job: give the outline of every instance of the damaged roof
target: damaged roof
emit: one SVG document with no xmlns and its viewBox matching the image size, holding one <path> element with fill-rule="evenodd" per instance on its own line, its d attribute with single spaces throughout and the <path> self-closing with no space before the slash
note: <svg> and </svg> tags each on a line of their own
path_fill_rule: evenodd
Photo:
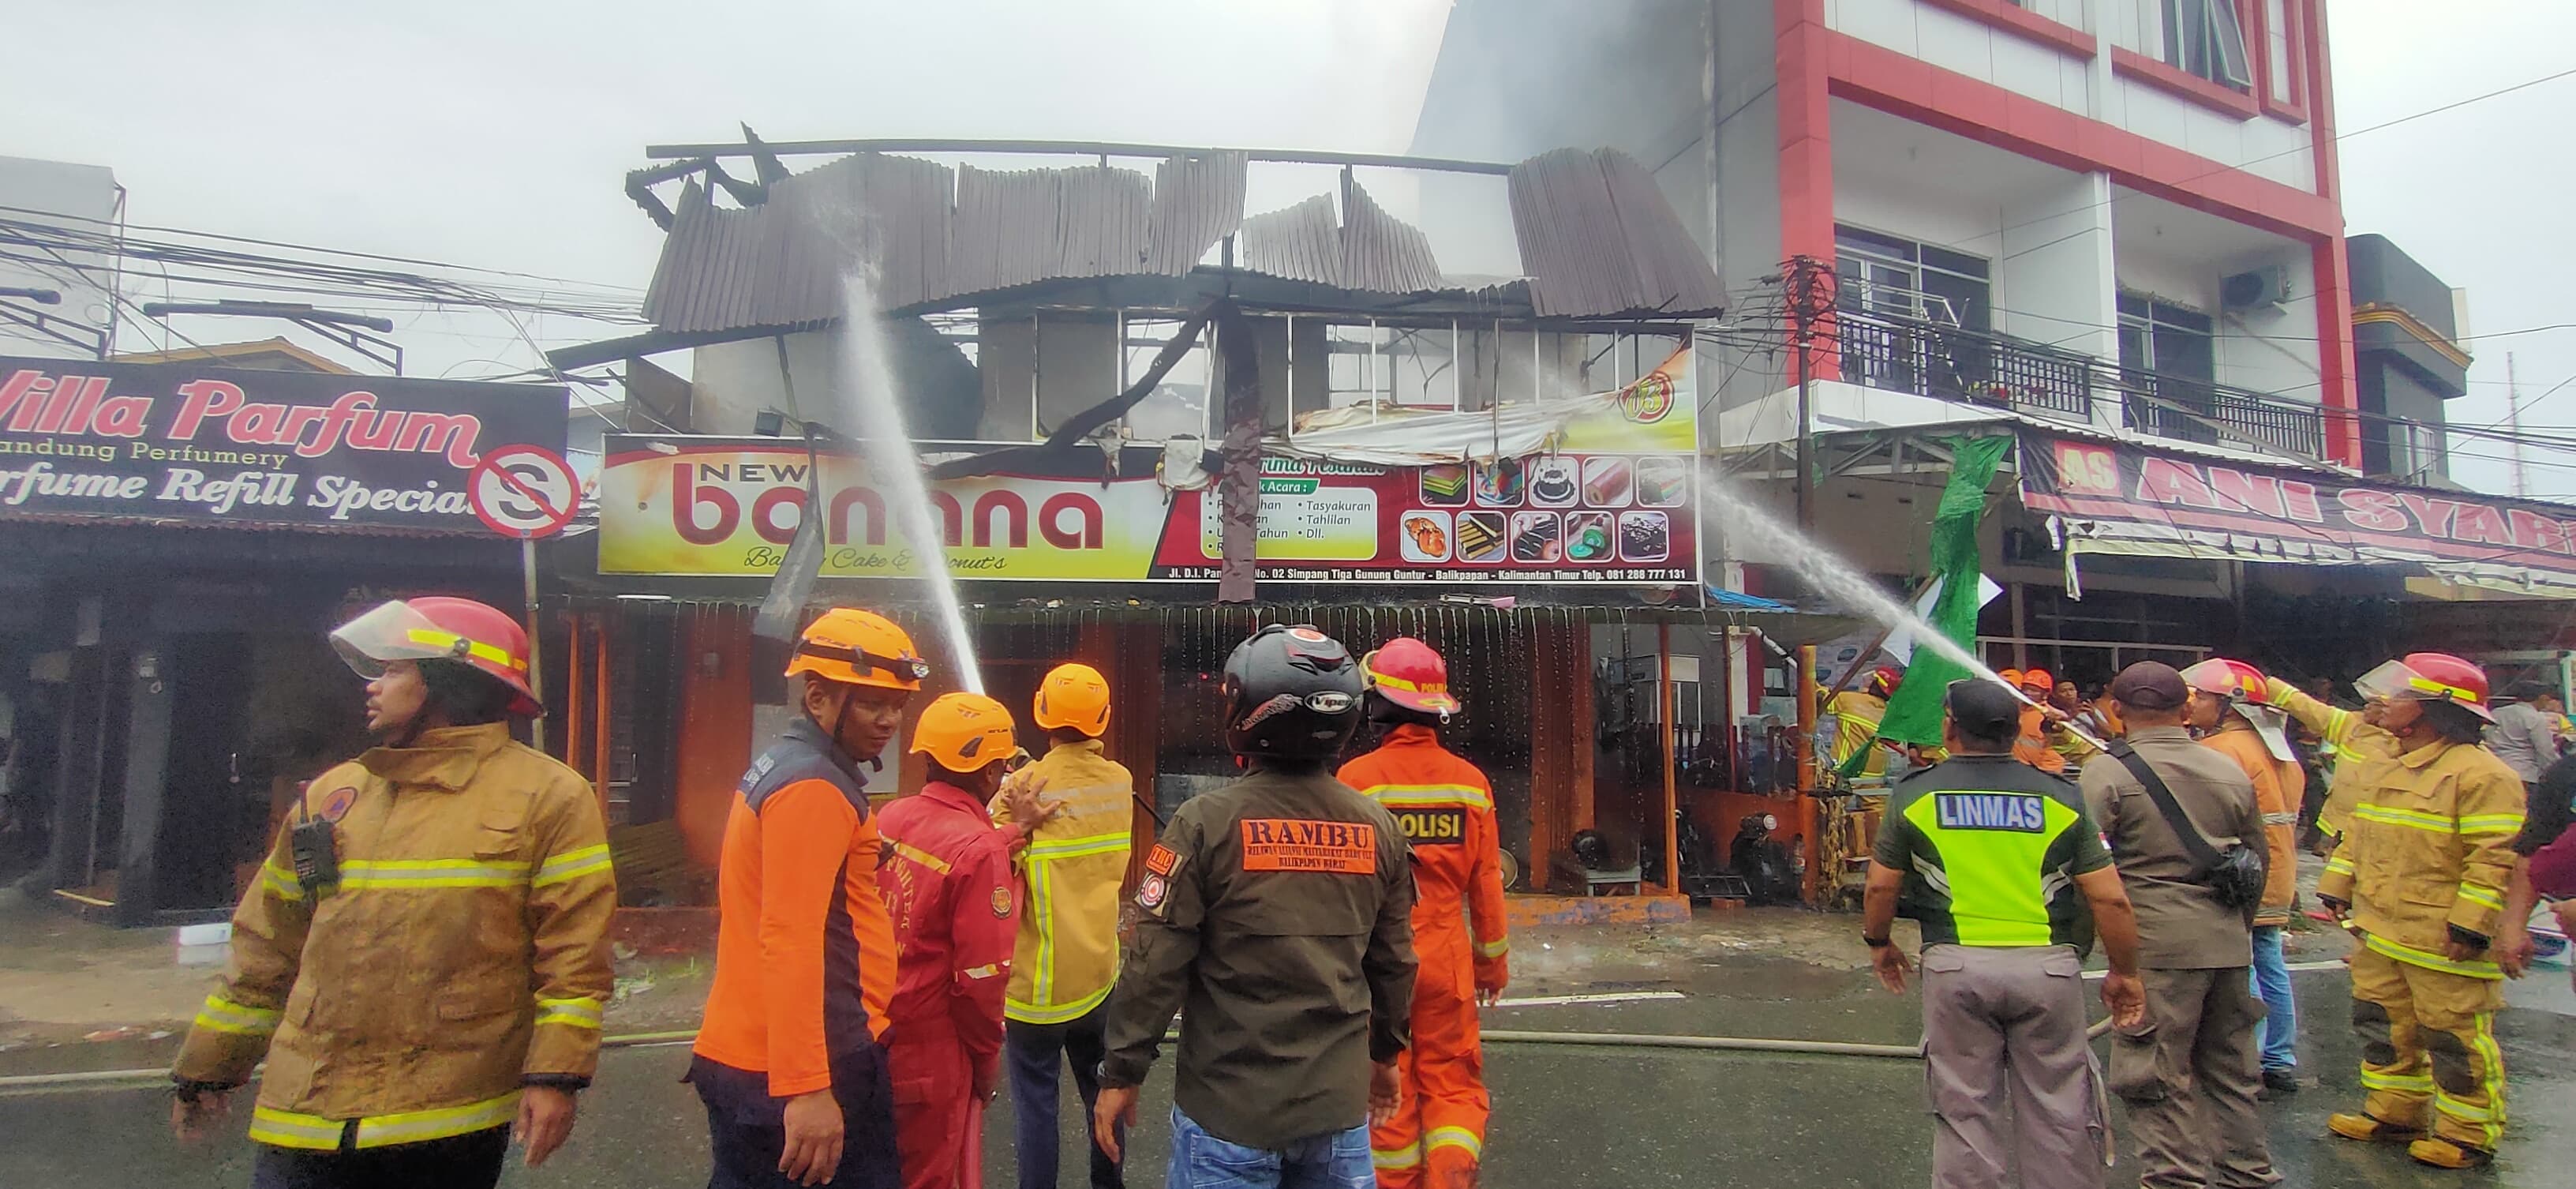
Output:
<svg viewBox="0 0 2576 1189">
<path fill-rule="evenodd" d="M 1343 168 L 1339 195 L 1319 194 L 1284 209 L 1246 217 L 1246 150 L 1173 151 L 1148 175 L 1103 163 L 1005 172 L 876 151 L 855 152 L 759 186 L 749 207 L 719 207 L 703 173 L 683 183 L 643 309 L 663 333 L 708 333 L 814 324 L 843 316 L 844 278 L 864 266 L 874 274 L 879 308 L 913 312 L 975 305 L 977 296 L 1059 279 L 1186 275 L 1225 237 L 1235 235 L 1237 268 L 1360 295 L 1491 292 L 1489 284 L 1444 277 L 1425 231 L 1393 216 Z M 1712 316 L 1723 311 L 1723 287 L 1642 166 L 1615 150 L 1566 150 L 1543 155 L 1507 169 L 1511 212 L 1534 312 L 1541 317 Z"/>
</svg>

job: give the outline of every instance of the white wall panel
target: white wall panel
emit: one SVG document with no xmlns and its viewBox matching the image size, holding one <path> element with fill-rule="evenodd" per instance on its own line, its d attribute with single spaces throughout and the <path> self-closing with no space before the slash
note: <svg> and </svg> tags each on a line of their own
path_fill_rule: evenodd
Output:
<svg viewBox="0 0 2576 1189">
<path fill-rule="evenodd" d="M 2002 211 L 2002 254 L 1996 270 L 1997 331 L 2019 337 L 2049 343 L 2104 358 L 2117 358 L 2117 341 L 2114 333 L 2112 212 L 2106 176 L 2073 175 L 2057 186 L 2031 189 Z"/>
<path fill-rule="evenodd" d="M 1982 81 L 1996 82 L 1992 42 L 2005 39 L 1986 24 L 1945 10 L 1918 6 L 1916 12 L 1918 57 L 1929 63 Z"/>
<path fill-rule="evenodd" d="M 2009 34 L 1994 31 L 1989 38 L 1993 69 L 1993 81 L 1999 86 L 2047 103 L 2080 112 L 2084 109 L 2084 92 L 2079 88 L 2070 94 L 2064 90 L 2062 65 L 2075 61 L 2049 48 Z"/>
<path fill-rule="evenodd" d="M 1827 0 L 1826 15 L 1828 26 L 1840 32 L 1911 55 L 1917 52 L 1916 30 L 1917 6 L 1914 0 Z"/>
</svg>

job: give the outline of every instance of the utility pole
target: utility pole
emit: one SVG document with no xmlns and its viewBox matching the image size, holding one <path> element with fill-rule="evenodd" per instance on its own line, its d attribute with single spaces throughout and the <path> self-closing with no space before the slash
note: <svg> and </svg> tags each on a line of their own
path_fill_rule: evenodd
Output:
<svg viewBox="0 0 2576 1189">
<path fill-rule="evenodd" d="M 1803 533 L 1812 533 L 1815 521 L 1813 415 L 1813 368 L 1811 359 L 1816 323 L 1830 302 L 1829 289 L 1820 283 L 1824 271 L 1820 261 L 1803 254 L 1791 258 L 1789 270 L 1789 298 L 1794 331 L 1795 372 L 1798 391 L 1794 490 L 1797 527 Z"/>
<path fill-rule="evenodd" d="M 2508 415 L 2506 420 L 2511 451 L 2510 490 L 2515 497 L 2524 497 L 2528 494 L 2525 463 L 2525 449 L 2519 426 L 2520 400 L 2513 353 L 2509 351 L 2506 358 L 2508 393 Z"/>
</svg>

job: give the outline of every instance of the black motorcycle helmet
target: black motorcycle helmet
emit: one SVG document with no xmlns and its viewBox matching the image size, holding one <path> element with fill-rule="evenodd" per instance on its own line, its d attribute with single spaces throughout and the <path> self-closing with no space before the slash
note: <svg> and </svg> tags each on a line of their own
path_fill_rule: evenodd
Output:
<svg viewBox="0 0 2576 1189">
<path fill-rule="evenodd" d="M 1226 707 L 1225 741 L 1230 751 L 1239 756 L 1295 760 L 1327 760 L 1340 752 L 1360 722 L 1363 680 L 1358 663 L 1344 645 L 1311 626 L 1273 624 L 1262 627 L 1234 649 L 1225 667 L 1221 691 Z"/>
</svg>

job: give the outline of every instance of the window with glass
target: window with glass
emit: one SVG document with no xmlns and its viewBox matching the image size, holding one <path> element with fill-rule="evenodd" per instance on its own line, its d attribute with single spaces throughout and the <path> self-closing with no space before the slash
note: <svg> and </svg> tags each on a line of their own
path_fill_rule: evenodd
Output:
<svg viewBox="0 0 2576 1189">
<path fill-rule="evenodd" d="M 2235 0 L 2158 0 L 2162 22 L 2163 61 L 2168 65 L 2235 90 L 2250 90 L 2252 84 L 2242 18 Z"/>
<path fill-rule="evenodd" d="M 2161 435 L 2199 441 L 2214 441 L 2215 433 L 2191 414 L 2210 415 L 2216 407 L 2214 322 L 2208 315 L 2146 294 L 2122 293 L 2117 300 L 2120 365 L 2129 375 L 2131 391 L 2151 399 L 2131 401 L 2128 423 Z"/>
<path fill-rule="evenodd" d="M 1844 377 L 1872 387 L 1956 397 L 1971 392 L 1990 371 L 1991 346 L 1983 337 L 1991 326 L 1990 263 L 1984 259 L 1936 246 L 1846 226 L 1836 227 L 1837 309 L 1861 317 L 1846 319 L 1839 328 Z"/>
</svg>

